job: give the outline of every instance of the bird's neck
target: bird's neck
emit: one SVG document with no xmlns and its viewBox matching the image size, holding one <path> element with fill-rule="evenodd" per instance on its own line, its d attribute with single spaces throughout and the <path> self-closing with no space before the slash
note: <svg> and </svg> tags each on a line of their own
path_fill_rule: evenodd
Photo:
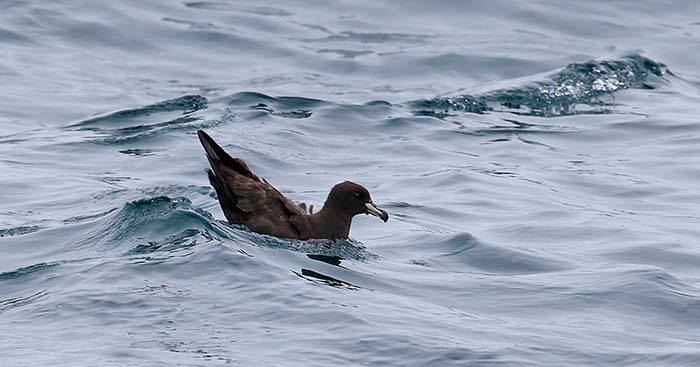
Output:
<svg viewBox="0 0 700 367">
<path fill-rule="evenodd" d="M 352 220 L 352 216 L 346 215 L 348 214 L 328 205 L 324 205 L 321 210 L 311 216 L 314 227 L 319 233 L 323 233 L 325 238 L 333 239 L 342 238 L 348 238 Z"/>
</svg>

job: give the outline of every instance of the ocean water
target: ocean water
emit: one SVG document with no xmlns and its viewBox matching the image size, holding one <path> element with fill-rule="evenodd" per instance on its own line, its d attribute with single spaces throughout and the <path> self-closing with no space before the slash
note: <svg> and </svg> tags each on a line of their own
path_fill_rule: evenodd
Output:
<svg viewBox="0 0 700 367">
<path fill-rule="evenodd" d="M 60 1 L 0 0 L 0 366 L 699 366 L 700 357 L 700 1 L 342 1 Z M 204 170 L 208 166 L 195 132 L 202 128 L 292 199 L 321 205 L 331 185 L 349 178 L 369 188 L 376 203 L 391 213 L 388 224 L 364 215 L 356 218 L 348 241 L 290 241 L 259 235 L 226 223 Z"/>
</svg>

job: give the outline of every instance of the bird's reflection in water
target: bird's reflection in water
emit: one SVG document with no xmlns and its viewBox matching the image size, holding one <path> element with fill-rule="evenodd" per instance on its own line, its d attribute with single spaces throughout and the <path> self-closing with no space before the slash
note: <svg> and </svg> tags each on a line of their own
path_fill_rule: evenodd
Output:
<svg viewBox="0 0 700 367">
<path fill-rule="evenodd" d="M 308 281 L 315 283 L 319 283 L 331 286 L 336 288 L 340 288 L 354 290 L 358 290 L 362 288 L 353 284 L 318 272 L 313 270 L 302 268 L 300 272 L 293 271 L 294 274 Z M 315 254 L 307 254 L 308 258 L 326 263 L 331 265 L 346 269 L 341 264 L 343 259 L 338 256 Z"/>
<path fill-rule="evenodd" d="M 300 273 L 295 271 L 293 273 L 301 278 L 302 278 L 313 283 L 317 283 L 332 286 L 330 287 L 352 290 L 358 290 L 362 288 L 360 287 L 345 281 L 311 270 L 302 268 Z"/>
<path fill-rule="evenodd" d="M 341 258 L 337 256 L 333 256 L 316 254 L 307 254 L 307 257 L 314 260 L 321 261 L 328 264 L 336 266 L 340 266 L 341 262 Z"/>
</svg>

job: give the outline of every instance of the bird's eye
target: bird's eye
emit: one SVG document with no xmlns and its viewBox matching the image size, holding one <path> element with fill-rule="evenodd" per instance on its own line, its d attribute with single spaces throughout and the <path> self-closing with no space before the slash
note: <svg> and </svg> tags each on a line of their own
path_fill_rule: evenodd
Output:
<svg viewBox="0 0 700 367">
<path fill-rule="evenodd" d="M 356 198 L 360 198 L 361 194 L 358 192 L 356 193 L 354 193 L 354 195 Z"/>
</svg>

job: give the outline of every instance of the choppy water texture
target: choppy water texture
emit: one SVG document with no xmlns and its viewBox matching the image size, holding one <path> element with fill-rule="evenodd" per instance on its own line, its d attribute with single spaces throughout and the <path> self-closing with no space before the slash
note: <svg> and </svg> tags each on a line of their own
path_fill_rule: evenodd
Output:
<svg viewBox="0 0 700 367">
<path fill-rule="evenodd" d="M 356 1 L 332 4 L 312 1 L 0 1 L 0 365 L 6 366 L 645 366 L 700 366 L 700 75 L 697 58 L 700 47 L 700 3 L 694 1 L 592 2 L 556 1 L 398 2 Z M 194 132 L 204 129 L 293 199 L 321 205 L 331 185 L 347 178 L 365 184 L 392 218 L 387 224 L 363 215 L 355 220 L 350 241 L 288 241 L 260 235 L 226 223 L 203 169 L 208 165 Z"/>
</svg>

